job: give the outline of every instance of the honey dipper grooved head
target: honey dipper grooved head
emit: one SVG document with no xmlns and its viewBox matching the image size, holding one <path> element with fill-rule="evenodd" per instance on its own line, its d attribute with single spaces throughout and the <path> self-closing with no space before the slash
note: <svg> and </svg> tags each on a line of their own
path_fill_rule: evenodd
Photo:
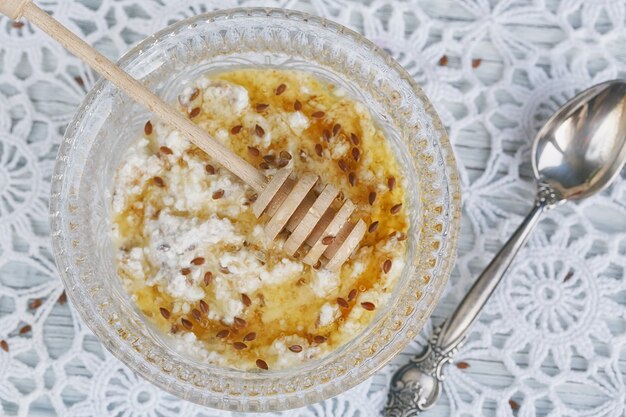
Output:
<svg viewBox="0 0 626 417">
<path fill-rule="evenodd" d="M 367 229 L 362 219 L 353 224 L 349 219 L 356 207 L 351 201 L 346 200 L 337 212 L 331 206 L 339 191 L 331 185 L 326 185 L 319 196 L 312 190 L 319 180 L 317 175 L 305 174 L 299 179 L 291 179 L 292 167 L 287 167 L 278 171 L 260 194 L 252 207 L 254 214 L 258 217 L 266 213 L 269 217 L 265 230 L 269 239 L 275 239 L 281 231 L 286 229 L 290 234 L 284 245 L 284 249 L 289 255 L 293 255 L 303 246 L 308 248 L 302 261 L 310 265 L 316 265 L 322 258 L 326 258 L 325 269 L 338 270 L 358 246 Z"/>
</svg>

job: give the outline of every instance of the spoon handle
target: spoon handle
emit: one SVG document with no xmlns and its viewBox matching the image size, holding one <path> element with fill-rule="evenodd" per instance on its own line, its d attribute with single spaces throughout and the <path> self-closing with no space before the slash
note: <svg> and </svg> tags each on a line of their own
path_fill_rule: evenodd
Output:
<svg viewBox="0 0 626 417">
<path fill-rule="evenodd" d="M 457 345 L 463 341 L 471 326 L 476 320 L 487 302 L 511 265 L 520 249 L 524 246 L 531 232 L 538 222 L 546 207 L 544 202 L 538 201 L 514 233 L 496 255 L 474 284 L 453 313 L 443 326 L 439 339 L 438 346 L 444 350 Z"/>
<path fill-rule="evenodd" d="M 164 101 L 140 82 L 131 76 L 61 24 L 55 19 L 29 0 L 0 0 L 0 12 L 14 19 L 24 17 L 90 66 L 97 72 L 133 99 L 147 108 L 162 120 L 185 135 L 190 141 L 218 161 L 223 166 L 236 175 L 258 192 L 264 189 L 267 181 L 264 175 L 221 143 L 207 135 L 205 131 Z"/>
<path fill-rule="evenodd" d="M 477 318 L 488 300 L 514 260 L 516 255 L 523 246 L 545 210 L 552 206 L 539 196 L 535 205 L 515 232 L 479 277 L 450 318 L 435 330 L 424 352 L 411 359 L 410 363 L 399 369 L 392 378 L 387 405 L 385 411 L 385 416 L 402 417 L 414 416 L 434 405 L 442 392 L 443 366 L 451 361 L 464 341 L 471 326 Z"/>
</svg>

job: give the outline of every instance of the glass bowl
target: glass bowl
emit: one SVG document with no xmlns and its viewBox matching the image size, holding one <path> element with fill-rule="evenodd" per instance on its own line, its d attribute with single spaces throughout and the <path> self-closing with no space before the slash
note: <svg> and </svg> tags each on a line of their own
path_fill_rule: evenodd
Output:
<svg viewBox="0 0 626 417">
<path fill-rule="evenodd" d="M 100 80 L 87 96 L 67 130 L 57 158 L 53 176 L 50 209 L 54 255 L 71 303 L 105 347 L 134 371 L 162 389 L 187 400 L 215 408 L 242 411 L 264 411 L 294 408 L 329 398 L 365 380 L 404 348 L 416 336 L 438 301 L 452 269 L 460 223 L 460 190 L 454 157 L 443 126 L 432 105 L 407 72 L 381 49 L 351 30 L 321 18 L 290 10 L 257 8 L 227 10 L 200 15 L 175 24 L 142 41 L 119 61 L 120 66 L 171 103 L 186 85 L 203 73 L 243 67 L 275 67 L 308 71 L 341 87 L 368 107 L 379 126 L 384 130 L 407 178 L 407 203 L 411 224 L 406 266 L 387 306 L 380 308 L 372 323 L 352 341 L 323 358 L 283 371 L 246 372 L 207 365 L 178 354 L 132 304 L 116 275 L 113 246 L 110 239 L 109 201 L 113 175 L 125 151 L 137 136 L 150 114 L 107 82 Z"/>
</svg>

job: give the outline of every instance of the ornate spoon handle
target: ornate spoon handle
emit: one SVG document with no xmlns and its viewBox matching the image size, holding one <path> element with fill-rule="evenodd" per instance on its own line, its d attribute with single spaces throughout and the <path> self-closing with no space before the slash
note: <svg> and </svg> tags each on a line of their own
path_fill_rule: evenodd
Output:
<svg viewBox="0 0 626 417">
<path fill-rule="evenodd" d="M 539 192 L 535 205 L 519 227 L 486 268 L 449 319 L 435 329 L 424 352 L 411 359 L 409 363 L 398 370 L 392 379 L 385 415 L 389 417 L 412 417 L 433 406 L 441 394 L 443 377 L 443 366 L 451 361 L 464 341 L 469 330 L 506 272 L 520 249 L 524 245 L 543 212 L 553 206 L 553 199 L 549 190 L 544 189 Z"/>
</svg>

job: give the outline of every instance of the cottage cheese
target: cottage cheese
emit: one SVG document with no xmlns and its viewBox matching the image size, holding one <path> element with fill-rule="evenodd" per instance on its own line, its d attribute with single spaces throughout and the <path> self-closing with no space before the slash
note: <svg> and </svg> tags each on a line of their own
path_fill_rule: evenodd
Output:
<svg viewBox="0 0 626 417">
<path fill-rule="evenodd" d="M 290 165 L 299 176 L 304 171 L 319 173 L 322 184 L 333 183 L 356 204 L 356 215 L 370 224 L 378 220 L 378 228 L 368 233 L 356 253 L 338 272 L 314 269 L 281 251 L 285 239 L 267 240 L 262 226 L 249 209 L 255 193 L 177 132 L 156 121 L 128 150 L 116 173 L 112 192 L 111 209 L 113 220 L 111 234 L 117 246 L 117 268 L 125 289 L 144 314 L 167 335 L 174 349 L 202 363 L 247 370 L 258 369 L 256 359 L 263 359 L 272 370 L 291 367 L 325 356 L 361 332 L 386 302 L 403 269 L 408 220 L 404 209 L 392 216 L 389 207 L 404 202 L 404 183 L 391 151 L 364 106 L 349 100 L 344 90 L 334 90 L 306 73 L 266 70 L 244 70 L 202 77 L 184 90 L 178 100 L 181 112 L 197 115 L 192 119 L 212 136 L 271 176 L 281 165 Z M 357 177 L 357 186 L 350 186 L 346 173 L 339 166 L 340 159 Z M 386 185 L 389 177 L 397 177 L 395 190 L 389 190 Z M 369 203 L 370 192 L 377 192 L 374 203 Z M 277 87 L 285 83 L 285 90 L 277 95 Z M 388 270 L 383 270 L 384 261 L 392 262 Z M 250 146 L 258 150 L 258 157 L 248 150 Z M 290 153 L 284 161 L 280 151 Z M 323 110 L 324 117 L 311 116 Z M 373 311 L 363 306 L 376 306 Z"/>
</svg>

